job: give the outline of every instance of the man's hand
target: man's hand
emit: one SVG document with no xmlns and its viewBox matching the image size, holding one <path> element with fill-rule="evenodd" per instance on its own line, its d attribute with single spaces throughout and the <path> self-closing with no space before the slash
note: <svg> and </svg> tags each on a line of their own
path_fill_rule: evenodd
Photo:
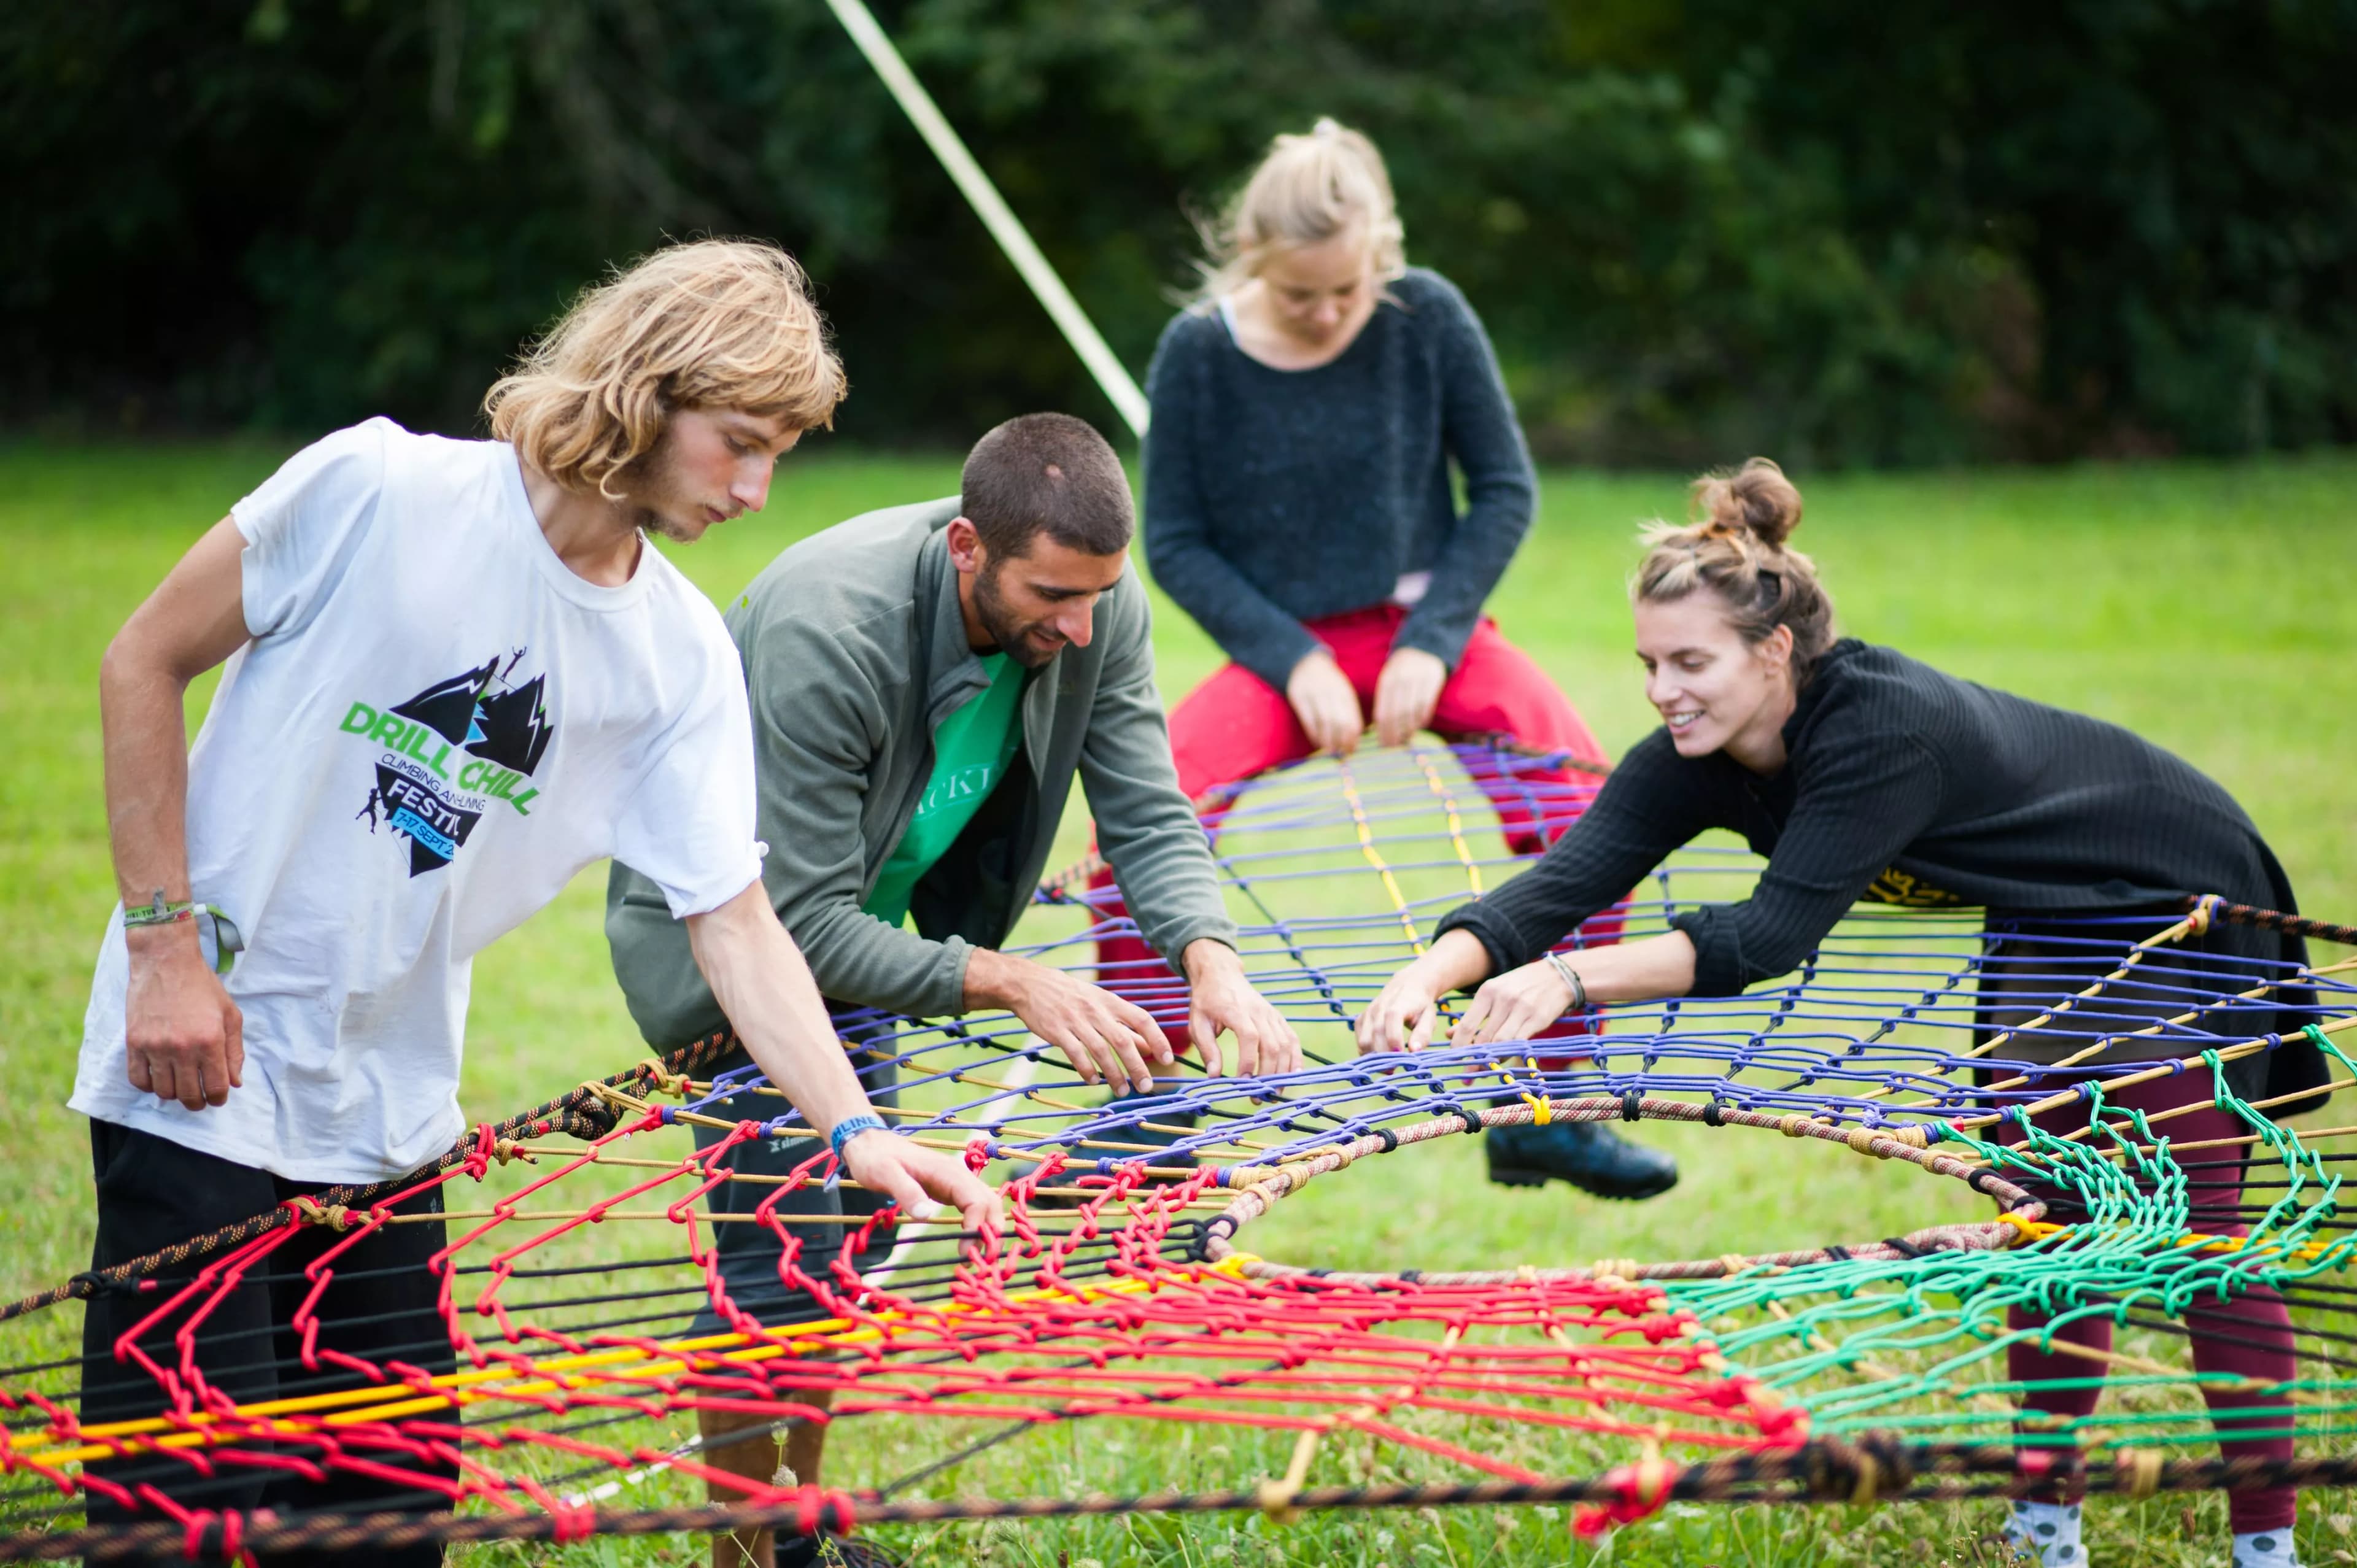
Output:
<svg viewBox="0 0 2357 1568">
<path fill-rule="evenodd" d="M 1329 651 L 1322 648 L 1301 658 L 1288 676 L 1286 695 L 1301 726 L 1317 750 L 1347 757 L 1356 750 L 1366 724 L 1354 688 Z"/>
<path fill-rule="evenodd" d="M 128 930 L 129 980 L 126 1004 L 127 1079 L 135 1090 L 180 1103 L 192 1112 L 224 1104 L 230 1090 L 242 1085 L 242 1014 L 204 959 L 193 920 Z"/>
<path fill-rule="evenodd" d="M 958 1208 L 966 1230 L 978 1232 L 997 1227 L 1004 1216 L 999 1197 L 955 1157 L 921 1146 L 890 1131 L 870 1130 L 850 1138 L 844 1146 L 843 1159 L 849 1175 L 866 1190 L 885 1194 L 909 1216 L 925 1212 L 929 1198 Z"/>
<path fill-rule="evenodd" d="M 976 948 L 969 955 L 964 992 L 970 1006 L 1001 1006 L 1013 1013 L 1035 1035 L 1059 1049 L 1085 1083 L 1106 1082 L 1117 1090 L 1125 1085 L 1142 1093 L 1154 1090 L 1152 1067 L 1170 1068 L 1175 1058 L 1162 1028 L 1143 1009 L 1106 990 L 1062 971 L 992 950 Z"/>
<path fill-rule="evenodd" d="M 1374 704 L 1374 723 L 1379 742 L 1386 746 L 1405 745 L 1419 731 L 1428 726 L 1450 672 L 1441 659 L 1421 649 L 1402 646 L 1390 654 L 1378 678 Z"/>
<path fill-rule="evenodd" d="M 1247 981 L 1238 953 L 1225 943 L 1207 937 L 1189 944 L 1182 956 L 1191 992 L 1188 1031 L 1210 1074 L 1225 1072 L 1218 1041 L 1221 1032 L 1233 1033 L 1237 1055 L 1235 1070 L 1238 1077 L 1277 1075 L 1300 1069 L 1303 1051 L 1297 1032 Z"/>
</svg>

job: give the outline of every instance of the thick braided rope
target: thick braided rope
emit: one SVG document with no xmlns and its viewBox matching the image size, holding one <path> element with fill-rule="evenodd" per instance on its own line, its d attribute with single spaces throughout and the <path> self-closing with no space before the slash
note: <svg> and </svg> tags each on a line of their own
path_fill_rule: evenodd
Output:
<svg viewBox="0 0 2357 1568">
<path fill-rule="evenodd" d="M 1816 1441 L 1789 1448 L 1728 1455 L 1689 1466 L 1657 1460 L 1581 1479 L 1297 1488 L 1286 1498 L 1286 1510 L 1572 1503 L 1597 1510 L 1597 1527 L 1675 1501 L 1856 1504 L 2022 1497 L 2057 1483 L 2053 1470 L 2029 1464 L 2009 1445 L 1910 1444 L 1881 1433 L 1849 1442 Z M 1255 1487 L 1197 1492 L 1168 1491 L 1118 1497 L 871 1500 L 809 1487 L 761 1505 L 490 1515 L 321 1514 L 273 1523 L 248 1520 L 229 1525 L 234 1549 L 261 1553 L 402 1549 L 433 1542 L 457 1543 L 753 1530 L 842 1534 L 862 1525 L 1268 1510 L 1268 1494 Z M 2164 1492 L 2335 1487 L 2357 1485 L 2357 1455 L 2278 1459 L 2158 1459 L 2147 1451 L 2126 1449 L 2062 1477 L 2068 1491 L 2146 1497 Z M 223 1562 L 224 1521 L 213 1514 L 194 1531 L 178 1522 L 0 1538 L 0 1561 L 61 1561 L 102 1549 Z"/>
<path fill-rule="evenodd" d="M 2233 903 L 2203 896 L 2189 896 L 2182 904 L 2190 912 L 2209 901 L 2212 918 L 2233 924 L 2255 927 L 2346 946 L 2357 946 L 2357 926 L 2334 924 L 2259 907 Z"/>
<path fill-rule="evenodd" d="M 597 1089 L 624 1090 L 691 1071 L 721 1058 L 736 1047 L 735 1032 L 724 1028 L 668 1054 L 661 1062 L 646 1061 L 592 1084 L 586 1084 L 533 1109 L 468 1133 L 436 1160 L 406 1175 L 377 1183 L 339 1185 L 301 1200 L 311 1211 L 363 1210 L 431 1176 L 468 1164 L 490 1143 L 560 1133 L 579 1138 L 598 1137 L 612 1128 L 616 1112 Z M 124 1262 L 76 1274 L 61 1285 L 0 1305 L 0 1323 L 72 1300 L 82 1299 L 216 1254 L 288 1225 L 307 1222 L 307 1210 L 289 1204 Z"/>
</svg>

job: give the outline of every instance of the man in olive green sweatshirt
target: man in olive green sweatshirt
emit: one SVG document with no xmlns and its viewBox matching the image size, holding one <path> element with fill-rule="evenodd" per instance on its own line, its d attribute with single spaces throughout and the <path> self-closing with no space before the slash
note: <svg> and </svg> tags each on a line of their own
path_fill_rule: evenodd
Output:
<svg viewBox="0 0 2357 1568">
<path fill-rule="evenodd" d="M 958 497 L 866 513 L 788 548 L 755 581 L 725 618 L 744 663 L 753 718 L 763 878 L 773 905 L 833 1004 L 922 1018 L 1004 1008 L 1063 1054 L 1082 1078 L 1141 1094 L 1173 1059 L 1172 1043 L 1145 1009 L 1071 973 L 998 950 L 1031 901 L 1076 772 L 1084 785 L 1103 854 L 1146 940 L 1187 974 L 1189 1038 L 1212 1072 L 1224 1070 L 1219 1036 L 1232 1035 L 1238 1075 L 1291 1072 L 1302 1062 L 1297 1034 L 1245 979 L 1201 827 L 1178 784 L 1154 674 L 1148 603 L 1125 553 L 1135 526 L 1128 481 L 1109 445 L 1082 420 L 1047 413 L 1015 419 L 987 433 L 968 456 Z M 646 1039 L 666 1048 L 708 1034 L 725 1021 L 655 887 L 617 864 L 609 885 L 607 926 L 618 977 Z M 777 1283 L 777 1241 L 762 1226 L 719 1226 L 724 1275 L 739 1305 L 765 1320 L 792 1306 Z M 774 1440 L 717 1440 L 759 1422 L 706 1414 L 705 1463 L 768 1481 L 779 1460 Z M 739 1172 L 790 1173 L 816 1145 L 774 1139 L 732 1150 Z M 785 1466 L 813 1481 L 822 1427 L 802 1425 L 786 1445 Z M 716 1541 L 715 1563 L 767 1565 L 768 1541 Z M 710 1201 L 748 1212 L 770 1189 L 728 1183 Z M 839 1213 L 836 1193 L 803 1190 L 780 1208 Z M 768 1120 L 776 1103 L 747 1096 L 742 1116 Z"/>
</svg>

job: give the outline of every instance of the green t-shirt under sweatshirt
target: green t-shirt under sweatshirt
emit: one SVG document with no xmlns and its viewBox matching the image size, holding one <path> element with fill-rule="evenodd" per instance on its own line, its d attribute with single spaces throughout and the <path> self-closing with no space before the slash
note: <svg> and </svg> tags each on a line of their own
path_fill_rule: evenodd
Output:
<svg viewBox="0 0 2357 1568">
<path fill-rule="evenodd" d="M 1003 652 L 984 657 L 981 663 L 991 677 L 991 686 L 950 714 L 934 733 L 935 760 L 924 792 L 909 824 L 882 865 L 875 886 L 861 907 L 868 914 L 896 928 L 905 921 L 915 886 L 952 845 L 1003 777 L 1020 740 L 1020 699 L 1025 671 Z"/>
</svg>

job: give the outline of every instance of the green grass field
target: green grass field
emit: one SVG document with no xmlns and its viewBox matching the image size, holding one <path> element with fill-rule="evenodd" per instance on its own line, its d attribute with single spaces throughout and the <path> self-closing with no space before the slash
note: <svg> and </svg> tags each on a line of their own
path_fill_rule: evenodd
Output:
<svg viewBox="0 0 2357 1568">
<path fill-rule="evenodd" d="M 2158 466 L 1835 478 L 1811 484 L 1803 543 L 1824 569 L 1849 633 L 1895 644 L 1953 671 L 2125 723 L 2192 759 L 2237 794 L 2275 844 L 2312 913 L 2357 919 L 2357 832 L 2346 727 L 2357 708 L 2357 578 L 2345 550 L 2357 516 L 2357 457 L 2330 456 L 2247 466 Z M 109 635 L 182 549 L 283 456 L 284 446 L 229 443 L 176 447 L 0 448 L 0 1044 L 18 1132 L 0 1174 L 0 1287 L 12 1294 L 55 1283 L 86 1263 L 90 1219 L 83 1127 L 65 1109 L 94 947 L 113 897 L 101 789 L 95 669 Z M 1254 1250 L 1291 1262 L 1338 1266 L 1456 1268 L 1674 1256 L 1890 1233 L 1970 1211 L 1894 1169 L 1779 1141 L 1684 1136 L 1647 1124 L 1638 1133 L 1675 1145 L 1687 1176 L 1671 1197 L 1636 1208 L 1486 1187 L 1470 1140 L 1453 1140 L 1321 1185 L 1254 1230 Z M 1673 1564 L 1965 1560 L 1995 1511 L 1908 1506 L 1874 1512 L 1678 1509 L 1594 1549 L 1569 1546 L 1555 1509 L 1310 1520 L 1287 1529 L 1258 1518 L 887 1532 L 889 1542 L 927 1563 L 1483 1564 L 1574 1561 Z M 1616 754 L 1651 726 L 1630 648 L 1623 589 L 1638 521 L 1682 508 L 1676 478 L 1548 475 L 1541 521 L 1491 606 L 1503 628 L 1562 682 Z M 597 872 L 479 961 L 464 1097 L 469 1117 L 496 1116 L 643 1056 L 606 967 Z M 945 1484 L 991 1493 L 1238 1484 L 1283 1468 L 1286 1443 L 1085 1426 L 1001 1448 Z M 858 510 L 952 490 L 954 460 L 798 455 L 782 468 L 770 510 L 675 556 L 700 586 L 725 599 L 787 542 Z M 2092 1505 L 2098 1564 L 2222 1563 L 2223 1507 L 2213 1498 Z M 1208 639 L 1165 601 L 1157 605 L 1165 698 L 1179 695 L 1216 662 Z M 2307 1509 L 2301 1538 L 2309 1562 L 2354 1561 L 2342 1498 L 2319 1498 Z M 582 1563 L 694 1560 L 699 1542 L 659 1540 L 570 1549 Z M 853 1487 L 890 1467 L 892 1439 L 880 1436 L 840 1447 L 829 1481 Z M 1351 1455 L 1323 1478 L 1395 1473 L 1383 1455 Z M 1080 853 L 1085 810 L 1074 801 L 1058 865 Z M 71 1310 L 46 1315 L 43 1343 L 72 1343 Z M 653 1487 L 616 1506 L 672 1498 Z"/>
</svg>

